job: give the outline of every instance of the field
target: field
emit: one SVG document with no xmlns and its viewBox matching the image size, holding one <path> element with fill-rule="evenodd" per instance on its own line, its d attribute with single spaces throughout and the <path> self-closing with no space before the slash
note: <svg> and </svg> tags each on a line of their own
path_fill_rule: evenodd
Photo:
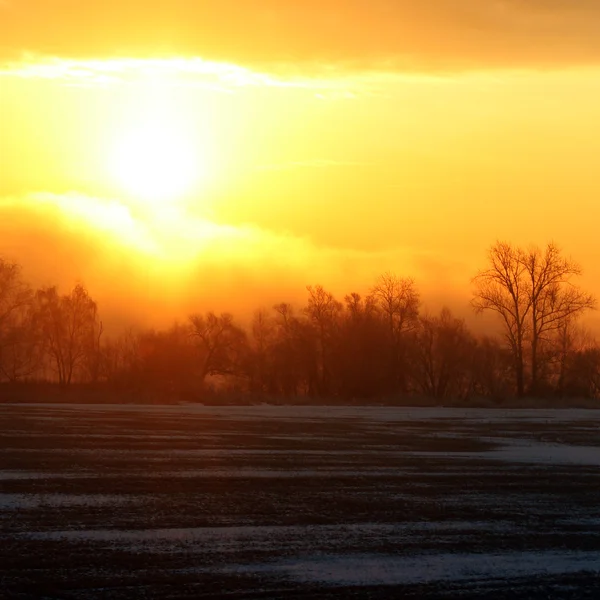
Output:
<svg viewBox="0 0 600 600">
<path fill-rule="evenodd" d="M 133 406 L 0 404 L 0 598 L 120 599 L 225 598 L 596 598 L 600 597 L 600 411 L 574 410 L 426 409 L 363 407 L 273 407 Z"/>
</svg>

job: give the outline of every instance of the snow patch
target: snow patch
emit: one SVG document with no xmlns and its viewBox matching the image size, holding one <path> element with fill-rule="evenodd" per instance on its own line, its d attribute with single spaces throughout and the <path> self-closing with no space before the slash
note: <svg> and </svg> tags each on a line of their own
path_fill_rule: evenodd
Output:
<svg viewBox="0 0 600 600">
<path fill-rule="evenodd" d="M 499 579 L 505 580 L 540 575 L 558 575 L 567 573 L 590 572 L 600 575 L 600 552 L 569 552 L 563 553 L 544 551 L 540 552 L 518 552 L 503 554 L 429 554 L 417 556 L 372 555 L 323 555 L 282 561 L 265 565 L 233 566 L 230 571 L 261 573 L 279 575 L 300 583 L 315 583 L 339 586 L 406 585 L 441 581 L 453 581 Z"/>
</svg>

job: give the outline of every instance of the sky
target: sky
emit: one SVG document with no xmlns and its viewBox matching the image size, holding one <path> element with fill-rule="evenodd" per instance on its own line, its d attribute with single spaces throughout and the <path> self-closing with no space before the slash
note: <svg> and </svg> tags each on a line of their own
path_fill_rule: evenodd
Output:
<svg viewBox="0 0 600 600">
<path fill-rule="evenodd" d="M 434 310 L 445 304 L 467 315 L 472 276 L 485 265 L 486 250 L 499 238 L 523 245 L 556 242 L 584 268 L 583 286 L 600 296 L 598 222 L 600 129 L 600 4 L 594 0 L 405 0 L 269 0 L 171 1 L 111 0 L 0 0 L 0 255 L 23 264 L 25 275 L 37 285 L 59 284 L 63 290 L 82 280 L 115 324 L 131 321 L 165 323 L 191 312 L 211 309 L 244 312 L 285 300 L 303 300 L 307 284 L 321 284 L 341 297 L 352 291 L 366 293 L 378 275 L 388 270 L 415 279 L 427 306 Z"/>
</svg>

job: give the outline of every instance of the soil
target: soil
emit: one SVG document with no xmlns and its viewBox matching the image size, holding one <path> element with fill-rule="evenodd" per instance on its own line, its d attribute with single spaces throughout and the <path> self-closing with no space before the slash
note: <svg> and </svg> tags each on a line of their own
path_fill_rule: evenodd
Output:
<svg viewBox="0 0 600 600">
<path fill-rule="evenodd" d="M 546 410 L 539 419 L 514 411 L 506 418 L 492 409 L 473 419 L 466 410 L 423 410 L 416 416 L 406 409 L 387 409 L 383 419 L 380 409 L 311 408 L 288 415 L 284 406 L 270 412 L 253 407 L 232 410 L 190 407 L 112 407 L 0 404 L 0 598 L 14 599 L 337 598 L 511 598 L 600 598 L 600 560 L 594 569 L 594 556 L 600 557 L 600 465 L 590 461 L 528 459 L 529 448 L 579 449 L 600 450 L 600 415 L 592 410 L 587 417 Z M 548 568 L 506 568 L 511 556 L 523 561 L 548 560 Z M 388 569 L 347 574 L 347 564 L 377 565 L 378 558 Z M 504 460 L 497 452 L 508 444 L 521 449 L 518 460 Z M 332 565 L 325 575 L 314 566 Z M 464 564 L 476 564 L 470 575 Z M 581 556 L 581 569 L 571 566 Z M 405 582 L 398 572 L 407 567 Z M 483 559 L 493 564 L 481 569 Z"/>
</svg>

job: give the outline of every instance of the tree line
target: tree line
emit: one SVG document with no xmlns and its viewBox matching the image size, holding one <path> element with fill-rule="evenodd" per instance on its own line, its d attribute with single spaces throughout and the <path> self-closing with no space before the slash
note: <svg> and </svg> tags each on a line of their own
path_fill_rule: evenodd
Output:
<svg viewBox="0 0 600 600">
<path fill-rule="evenodd" d="M 600 345 L 578 324 L 583 313 L 596 308 L 596 299 L 574 283 L 582 269 L 551 242 L 544 249 L 519 247 L 500 241 L 489 249 L 486 268 L 478 272 L 472 280 L 472 308 L 477 312 L 490 311 L 498 317 L 500 335 L 476 335 L 446 307 L 437 314 L 425 313 L 415 281 L 387 272 L 378 278 L 365 296 L 352 292 L 340 300 L 320 285 L 308 286 L 305 304 L 299 308 L 287 302 L 256 310 L 250 324 L 244 328 L 230 313 L 199 312 L 165 330 L 129 330 L 114 338 L 105 337 L 96 302 L 81 283 L 62 295 L 54 286 L 33 290 L 23 279 L 20 266 L 0 258 L 0 382 L 50 381 L 64 387 L 83 382 L 140 395 L 150 392 L 167 400 L 200 400 L 216 389 L 257 399 L 306 397 L 349 400 L 385 398 L 420 395 L 440 400 L 488 397 L 498 400 L 515 396 L 548 396 L 600 398 Z"/>
</svg>

